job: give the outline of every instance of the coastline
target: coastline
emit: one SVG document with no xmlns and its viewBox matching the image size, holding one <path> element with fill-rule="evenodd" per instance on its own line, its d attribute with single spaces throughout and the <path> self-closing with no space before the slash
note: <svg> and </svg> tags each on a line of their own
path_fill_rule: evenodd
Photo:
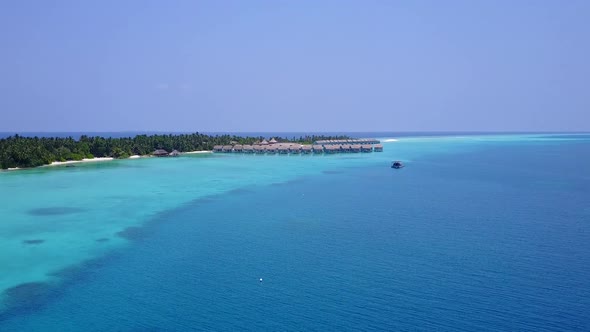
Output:
<svg viewBox="0 0 590 332">
<path fill-rule="evenodd" d="M 48 165 L 39 166 L 42 167 L 57 166 L 73 164 L 82 163 L 94 162 L 111 161 L 115 159 L 116 158 L 110 157 L 99 157 L 97 158 L 85 158 L 81 160 L 75 160 L 62 162 L 58 161 L 55 161 Z"/>
<path fill-rule="evenodd" d="M 202 150 L 198 151 L 192 151 L 181 153 L 184 154 L 203 154 L 212 153 L 212 151 L 206 150 Z"/>
<path fill-rule="evenodd" d="M 116 158 L 110 157 L 98 157 L 96 158 L 85 158 L 81 160 L 71 160 L 62 162 L 60 161 L 55 161 L 50 164 L 33 167 L 27 167 L 23 168 L 19 167 L 4 169 L 5 170 L 0 169 L 0 172 L 5 172 L 32 169 L 40 167 L 45 167 L 60 166 L 74 164 L 84 163 L 101 162 L 117 160 Z M 120 159 L 118 160 L 131 159 L 150 158 L 154 156 L 150 155 L 132 155 L 127 158 Z M 206 150 L 202 150 L 198 151 L 194 151 L 184 152 L 181 154 L 205 154 L 212 153 L 212 151 Z"/>
</svg>

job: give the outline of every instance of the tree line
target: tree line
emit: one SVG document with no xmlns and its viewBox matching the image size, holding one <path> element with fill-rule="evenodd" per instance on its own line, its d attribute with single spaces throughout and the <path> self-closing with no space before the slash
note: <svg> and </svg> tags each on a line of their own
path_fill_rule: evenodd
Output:
<svg viewBox="0 0 590 332">
<path fill-rule="evenodd" d="M 157 149 L 164 149 L 168 151 L 177 150 L 181 152 L 208 150 L 212 150 L 214 145 L 243 144 L 251 144 L 261 141 L 265 137 L 244 137 L 233 135 L 219 135 L 213 136 L 197 133 L 191 134 L 167 135 L 138 135 L 134 137 L 114 138 L 108 138 L 97 136 L 92 137 L 83 135 L 77 140 L 71 137 L 28 137 L 16 135 L 0 139 L 0 169 L 5 169 L 17 167 L 35 167 L 50 164 L 55 161 L 81 160 L 85 158 L 105 157 L 126 158 L 132 155 L 148 155 Z M 310 144 L 317 140 L 340 139 L 348 139 L 348 136 L 335 136 L 310 135 L 290 138 L 276 137 L 277 141 L 284 142 L 294 142 L 304 144 Z"/>
</svg>

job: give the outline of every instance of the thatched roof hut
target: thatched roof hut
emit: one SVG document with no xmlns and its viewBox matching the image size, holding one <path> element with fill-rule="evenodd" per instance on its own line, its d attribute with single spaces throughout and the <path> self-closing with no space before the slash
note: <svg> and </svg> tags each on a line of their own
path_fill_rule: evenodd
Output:
<svg viewBox="0 0 590 332">
<path fill-rule="evenodd" d="M 227 153 L 228 152 L 232 152 L 233 148 L 233 146 L 231 145 L 226 145 L 224 146 L 223 146 L 222 150 Z"/>
<path fill-rule="evenodd" d="M 242 147 L 243 152 L 248 153 L 252 153 L 253 151 L 253 147 L 250 145 L 243 145 L 243 149 Z"/>
<path fill-rule="evenodd" d="M 223 150 L 223 146 L 221 145 L 216 145 L 213 147 L 213 151 L 216 152 L 221 152 Z"/>
<path fill-rule="evenodd" d="M 279 154 L 287 154 L 289 153 L 289 149 L 288 145 L 282 145 L 278 147 L 278 150 Z"/>
<path fill-rule="evenodd" d="M 365 144 L 361 146 L 361 152 L 372 152 L 372 145 L 366 144 Z"/>
<path fill-rule="evenodd" d="M 158 149 L 156 150 L 152 153 L 152 154 L 157 157 L 162 157 L 167 156 L 169 155 L 167 151 L 163 149 Z"/>
<path fill-rule="evenodd" d="M 175 150 L 174 150 L 168 155 L 174 157 L 178 157 L 181 153 L 179 151 Z"/>
<path fill-rule="evenodd" d="M 334 145 L 326 145 L 324 151 L 326 153 L 330 154 L 337 153 L 339 151 L 339 147 Z"/>
<path fill-rule="evenodd" d="M 233 151 L 236 152 L 242 152 L 243 148 L 243 146 L 239 144 L 237 144 L 233 146 Z"/>
<path fill-rule="evenodd" d="M 290 153 L 295 154 L 299 154 L 301 151 L 301 146 L 297 144 L 294 144 L 289 147 L 289 149 Z"/>
<path fill-rule="evenodd" d="M 260 145 L 268 145 L 269 144 L 267 140 L 266 142 L 265 138 L 261 143 L 260 141 Z"/>
<path fill-rule="evenodd" d="M 383 150 L 383 145 L 379 144 L 375 144 L 374 147 L 373 146 L 375 152 L 382 152 Z"/>
<path fill-rule="evenodd" d="M 269 144 L 274 144 L 279 142 L 274 138 L 271 138 L 271 141 L 270 139 Z"/>
<path fill-rule="evenodd" d="M 351 144 L 379 144 L 380 142 L 379 140 L 367 138 L 362 138 L 360 139 L 355 139 L 333 140 L 320 140 L 315 142 L 314 144 L 323 145 L 330 145 Z"/>
</svg>

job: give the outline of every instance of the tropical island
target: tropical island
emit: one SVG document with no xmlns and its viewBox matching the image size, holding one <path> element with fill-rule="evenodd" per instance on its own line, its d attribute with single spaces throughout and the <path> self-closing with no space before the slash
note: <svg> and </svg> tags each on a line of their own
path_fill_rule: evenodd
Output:
<svg viewBox="0 0 590 332">
<path fill-rule="evenodd" d="M 266 139 L 262 137 L 245 137 L 233 135 L 207 135 L 196 132 L 192 134 L 162 135 L 138 135 L 134 137 L 128 137 L 118 138 L 82 135 L 78 140 L 71 137 L 29 137 L 16 135 L 0 139 L 0 169 L 27 168 L 49 165 L 55 162 L 80 161 L 84 159 L 107 158 L 123 159 L 132 156 L 147 156 L 159 149 L 170 151 L 186 152 L 197 151 L 212 151 L 215 146 L 223 146 L 232 144 L 251 145 Z M 275 137 L 276 142 L 288 143 L 311 144 L 319 140 L 337 140 L 350 139 L 344 135 L 331 136 L 317 135 L 308 135 L 304 136 L 288 138 Z"/>
</svg>

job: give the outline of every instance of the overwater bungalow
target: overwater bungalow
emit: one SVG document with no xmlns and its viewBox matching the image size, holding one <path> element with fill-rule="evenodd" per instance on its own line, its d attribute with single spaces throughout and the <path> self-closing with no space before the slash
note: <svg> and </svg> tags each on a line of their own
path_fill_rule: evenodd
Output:
<svg viewBox="0 0 590 332">
<path fill-rule="evenodd" d="M 360 139 L 356 139 L 334 140 L 323 140 L 317 141 L 313 144 L 324 145 L 331 145 L 352 144 L 379 144 L 380 142 L 379 140 L 367 138 L 362 138 Z"/>
<path fill-rule="evenodd" d="M 253 153 L 253 149 L 252 145 L 243 145 L 242 151 L 245 153 L 249 153 L 247 154 Z"/>
<path fill-rule="evenodd" d="M 324 152 L 327 154 L 334 154 L 338 152 L 340 148 L 334 145 L 326 145 L 324 148 Z"/>
<path fill-rule="evenodd" d="M 165 157 L 169 155 L 169 154 L 166 150 L 162 149 L 157 149 L 151 154 L 157 157 Z"/>
<path fill-rule="evenodd" d="M 232 145 L 217 145 L 213 147 L 213 152 L 221 152 L 228 153 L 232 152 L 237 153 L 276 154 L 274 153 L 285 154 L 318 154 L 322 153 L 331 154 L 340 153 L 379 152 L 383 152 L 383 145 L 373 143 L 378 141 L 370 139 L 329 140 L 316 142 L 323 142 L 323 144 L 304 145 L 296 143 L 280 143 L 275 138 L 271 138 L 269 142 L 265 140 L 249 145 L 236 144 Z M 164 150 L 156 150 L 153 154 L 157 156 L 173 155 L 168 153 Z"/>
<path fill-rule="evenodd" d="M 180 156 L 181 153 L 179 151 L 175 150 L 174 150 L 168 155 L 172 157 L 176 157 Z"/>
<path fill-rule="evenodd" d="M 253 150 L 255 154 L 264 154 L 265 152 L 264 147 L 260 145 L 257 145 L 253 147 Z"/>
<path fill-rule="evenodd" d="M 282 145 L 278 147 L 278 153 L 281 154 L 288 154 L 289 152 L 289 147 L 286 145 Z"/>
<path fill-rule="evenodd" d="M 324 147 L 320 145 L 315 144 L 317 145 L 312 145 L 311 149 L 313 150 L 313 153 L 324 153 Z"/>
</svg>

